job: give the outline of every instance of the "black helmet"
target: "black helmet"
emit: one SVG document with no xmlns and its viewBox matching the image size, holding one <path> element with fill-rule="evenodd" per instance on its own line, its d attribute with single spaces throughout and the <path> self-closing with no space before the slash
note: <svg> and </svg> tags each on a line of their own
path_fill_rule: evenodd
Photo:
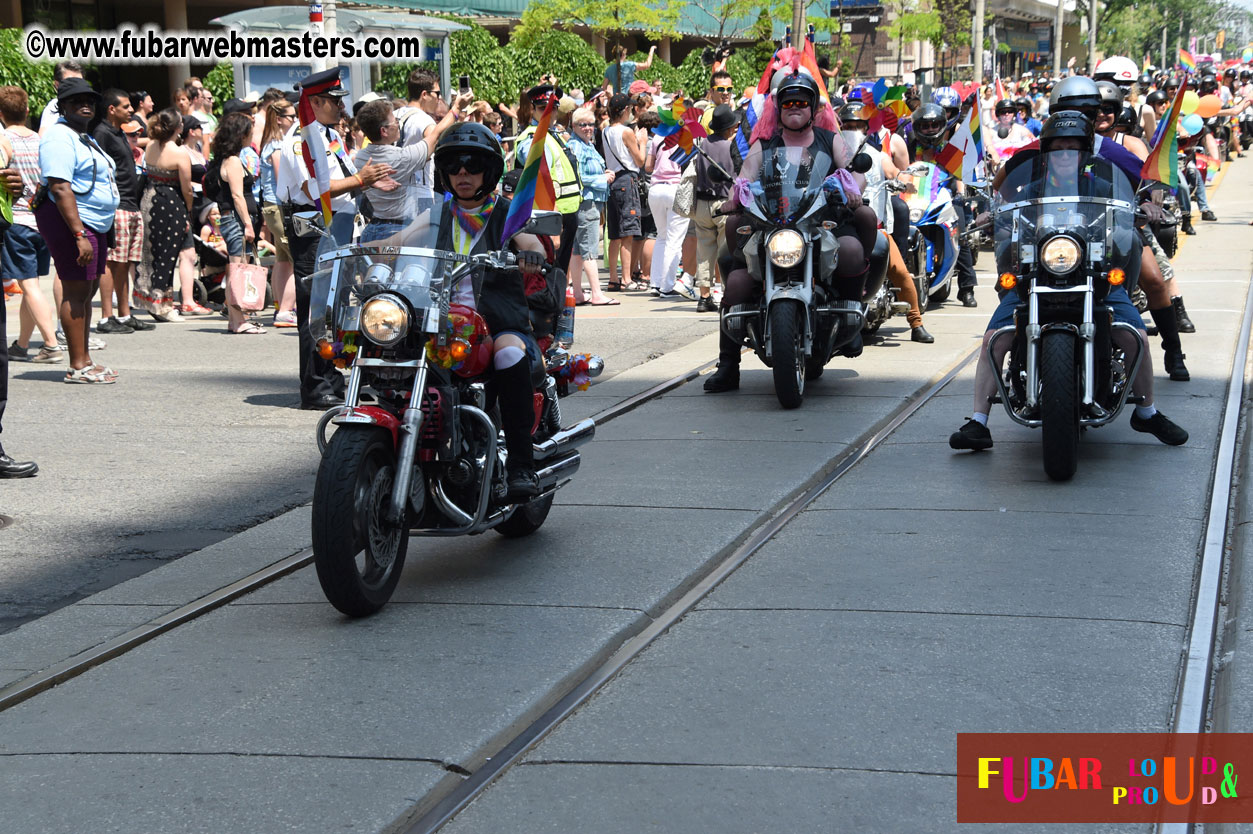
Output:
<svg viewBox="0 0 1253 834">
<path fill-rule="evenodd" d="M 1200 82 L 1198 93 L 1204 95 L 1217 92 L 1219 85 L 1217 77 L 1211 74 L 1203 75 Z"/>
<path fill-rule="evenodd" d="M 1173 89 L 1177 90 L 1181 84 L 1179 77 L 1175 75 L 1169 75 L 1164 81 L 1161 88 L 1166 91 Z"/>
<path fill-rule="evenodd" d="M 441 136 L 435 148 L 434 161 L 436 168 L 446 178 L 465 166 L 472 172 L 477 168 L 485 173 L 482 187 L 474 194 L 474 199 L 479 199 L 494 191 L 504 172 L 504 158 L 499 141 L 494 132 L 483 124 L 475 122 L 467 122 L 454 126 Z"/>
<path fill-rule="evenodd" d="M 868 121 L 864 102 L 859 98 L 849 98 L 840 108 L 837 114 L 840 124 L 851 121 Z"/>
<path fill-rule="evenodd" d="M 1138 84 L 1141 91 L 1146 91 L 1153 85 L 1153 78 L 1152 74 L 1146 71 L 1147 72 L 1142 73 L 1138 80 Z"/>
<path fill-rule="evenodd" d="M 995 105 L 995 114 L 999 116 L 1003 114 L 1014 114 L 1016 111 L 1016 106 L 1014 100 L 1010 99 L 1000 99 Z"/>
<path fill-rule="evenodd" d="M 1159 103 L 1166 102 L 1170 99 L 1163 90 L 1155 90 L 1147 95 L 1145 101 L 1150 106 L 1155 106 Z"/>
<path fill-rule="evenodd" d="M 1119 114 L 1115 123 L 1115 127 L 1126 133 L 1137 136 L 1141 133 L 1139 121 L 1134 110 L 1130 107 L 1125 106 Z"/>
<path fill-rule="evenodd" d="M 919 107 L 912 115 L 911 120 L 914 137 L 918 144 L 924 147 L 937 148 L 943 143 L 948 124 L 947 118 L 943 107 L 935 103 L 926 103 Z"/>
<path fill-rule="evenodd" d="M 1101 94 L 1095 83 L 1091 79 L 1084 76 L 1071 76 L 1056 84 L 1050 95 L 1050 112 L 1070 110 L 1077 110 L 1086 114 L 1092 119 L 1100 112 Z"/>
<path fill-rule="evenodd" d="M 1084 151 L 1091 152 L 1094 144 L 1094 124 L 1082 112 L 1071 110 L 1053 111 L 1043 127 L 1039 139 L 1041 152 L 1047 152 L 1054 140 L 1062 138 L 1075 138 L 1080 140 Z"/>
<path fill-rule="evenodd" d="M 783 102 L 794 100 L 808 100 L 810 109 L 810 119 L 806 127 L 812 123 L 817 111 L 820 97 L 817 84 L 811 76 L 806 73 L 796 72 L 784 76 L 779 82 L 775 91 L 776 101 L 781 113 Z"/>
<path fill-rule="evenodd" d="M 1240 81 L 1246 82 L 1253 78 L 1253 72 L 1247 69 L 1245 69 L 1240 71 L 1239 76 Z"/>
<path fill-rule="evenodd" d="M 1021 96 L 1015 100 L 1015 106 L 1020 110 L 1025 108 L 1028 112 L 1029 115 L 1033 108 L 1033 102 L 1029 97 Z"/>
<path fill-rule="evenodd" d="M 1116 106 L 1121 107 L 1124 97 L 1122 91 L 1117 84 L 1111 81 L 1099 81 L 1095 83 L 1100 96 L 1101 107 L 1107 109 L 1111 106 Z"/>
</svg>

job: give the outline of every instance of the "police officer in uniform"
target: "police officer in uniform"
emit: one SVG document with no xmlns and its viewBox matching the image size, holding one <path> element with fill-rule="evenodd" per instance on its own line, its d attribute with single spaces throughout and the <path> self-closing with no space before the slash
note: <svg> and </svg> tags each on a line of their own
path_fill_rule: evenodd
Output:
<svg viewBox="0 0 1253 834">
<path fill-rule="evenodd" d="M 285 230 L 293 259 L 296 282 L 296 307 L 298 327 L 301 407 L 308 410 L 323 410 L 343 404 L 344 379 L 332 363 L 316 354 L 309 330 L 310 290 L 303 278 L 315 271 L 319 238 L 315 233 L 301 238 L 294 229 L 292 217 L 295 212 L 319 210 L 315 177 L 307 170 L 302 154 L 302 137 L 298 123 L 292 126 L 284 137 L 277 174 L 277 196 L 282 208 Z M 330 175 L 330 190 L 333 221 L 330 230 L 340 246 L 349 242 L 355 213 L 354 192 L 368 187 L 393 171 L 388 165 L 373 163 L 357 170 L 349 157 L 337 132 L 329 127 L 339 121 L 343 112 L 342 99 L 349 92 L 340 85 L 338 67 L 308 76 L 299 86 L 311 103 L 318 125 L 314 128 L 322 131 Z"/>
</svg>

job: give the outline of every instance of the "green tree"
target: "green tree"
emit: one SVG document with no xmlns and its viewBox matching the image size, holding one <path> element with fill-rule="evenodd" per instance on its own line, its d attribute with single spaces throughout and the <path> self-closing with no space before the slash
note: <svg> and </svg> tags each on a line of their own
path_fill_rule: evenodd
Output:
<svg viewBox="0 0 1253 834">
<path fill-rule="evenodd" d="M 941 34 L 942 27 L 939 15 L 936 11 L 924 8 L 919 0 L 891 0 L 887 5 L 892 18 L 887 28 L 888 36 L 897 42 L 897 67 L 896 74 L 899 79 L 903 74 L 903 51 L 905 42 L 920 41 L 931 42 Z"/>
<path fill-rule="evenodd" d="M 520 25 L 513 32 L 510 43 L 516 42 L 521 47 L 527 47 L 557 27 L 572 28 L 577 25 L 582 25 L 609 39 L 626 34 L 629 30 L 641 30 L 656 38 L 676 34 L 682 6 L 675 3 L 650 3 L 645 0 L 532 0 L 522 14 Z"/>
<path fill-rule="evenodd" d="M 23 56 L 20 44 L 23 30 L 11 29 L 0 29 L 0 86 L 16 86 L 25 90 L 28 95 L 30 113 L 37 118 L 47 104 L 55 95 L 55 88 L 53 84 L 53 63 L 49 61 L 31 62 Z"/>
<path fill-rule="evenodd" d="M 454 82 L 460 75 L 469 75 L 474 92 L 479 98 L 493 103 L 515 101 L 520 82 L 512 56 L 504 50 L 489 31 L 469 18 L 452 15 L 434 15 L 464 25 L 469 29 L 455 32 L 450 36 L 449 57 L 450 75 Z M 414 69 L 423 68 L 438 74 L 439 66 L 432 62 L 414 63 L 388 63 L 381 65 L 378 87 L 398 97 L 407 97 L 407 78 Z"/>
<path fill-rule="evenodd" d="M 217 64 L 203 79 L 202 84 L 213 93 L 215 104 L 215 109 L 219 115 L 224 104 L 230 99 L 235 97 L 233 64 L 227 62 Z"/>
<path fill-rule="evenodd" d="M 514 37 L 505 48 L 516 69 L 518 82 L 512 95 L 515 100 L 519 89 L 538 83 L 542 75 L 550 73 L 558 78 L 562 86 L 567 89 L 581 88 L 588 92 L 600 89 L 605 62 L 590 45 L 577 35 L 563 31 L 551 30 L 523 45 Z"/>
</svg>

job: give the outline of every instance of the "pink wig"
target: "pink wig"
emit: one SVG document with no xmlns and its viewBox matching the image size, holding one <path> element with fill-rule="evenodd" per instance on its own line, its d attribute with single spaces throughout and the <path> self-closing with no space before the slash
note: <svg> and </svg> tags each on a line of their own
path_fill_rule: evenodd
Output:
<svg viewBox="0 0 1253 834">
<path fill-rule="evenodd" d="M 762 82 L 759 86 L 759 94 L 749 105 L 758 109 L 758 119 L 750 138 L 750 143 L 776 137 L 781 129 L 775 92 L 769 92 L 769 82 L 778 71 L 785 69 L 793 73 L 801 73 L 812 76 L 808 69 L 801 66 L 802 54 L 796 50 L 789 47 L 779 51 L 774 61 L 763 75 Z M 829 100 L 820 99 L 817 112 L 813 121 L 814 126 L 834 132 L 838 130 L 838 122 Z"/>
</svg>

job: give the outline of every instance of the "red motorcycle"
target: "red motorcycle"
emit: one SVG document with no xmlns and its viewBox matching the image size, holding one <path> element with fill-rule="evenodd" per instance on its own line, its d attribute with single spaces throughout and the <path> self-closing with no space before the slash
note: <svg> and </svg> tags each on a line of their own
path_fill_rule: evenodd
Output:
<svg viewBox="0 0 1253 834">
<path fill-rule="evenodd" d="M 595 423 L 589 419 L 563 430 L 558 395 L 559 380 L 569 369 L 534 363 L 534 458 L 541 492 L 524 504 L 505 503 L 506 451 L 490 379 L 492 337 L 483 318 L 469 305 L 454 303 L 454 287 L 478 270 L 517 268 L 514 254 L 504 251 L 465 256 L 434 247 L 444 209 L 437 203 L 400 236 L 404 245 L 352 245 L 323 251 L 311 282 L 311 334 L 321 356 L 350 371 L 344 405 L 325 412 L 316 430 L 322 453 L 313 499 L 312 543 L 319 582 L 329 601 L 342 613 L 356 618 L 374 613 L 388 601 L 400 577 L 410 536 L 435 537 L 474 535 L 492 529 L 509 538 L 528 535 L 541 527 L 549 515 L 556 490 L 568 483 L 581 464 L 577 448 L 594 437 Z M 539 212 L 523 231 L 538 235 L 560 234 L 560 215 Z M 301 232 L 310 234 L 313 221 L 308 215 L 296 217 Z M 549 351 L 550 359 L 570 362 L 565 352 Z M 329 425 L 338 427 L 328 441 L 324 438 Z"/>
</svg>

